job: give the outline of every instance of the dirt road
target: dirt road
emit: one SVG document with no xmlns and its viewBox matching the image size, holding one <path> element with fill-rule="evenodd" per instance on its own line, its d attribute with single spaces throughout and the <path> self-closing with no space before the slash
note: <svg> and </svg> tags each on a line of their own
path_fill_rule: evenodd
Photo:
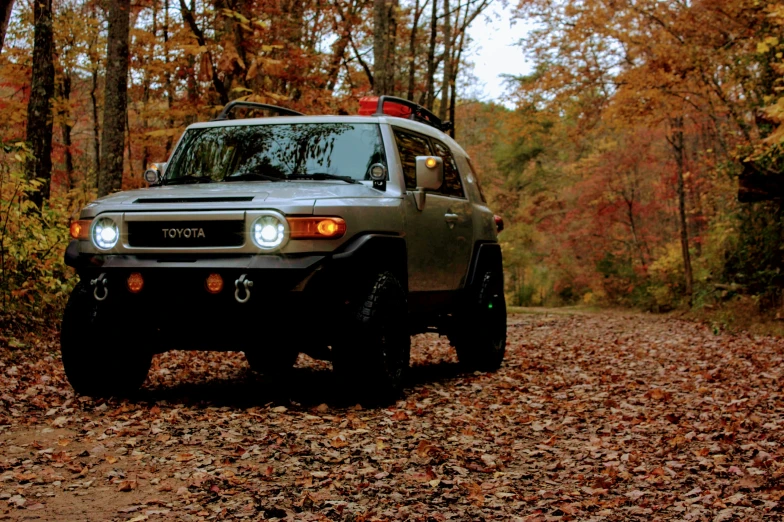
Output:
<svg viewBox="0 0 784 522">
<path fill-rule="evenodd" d="M 74 396 L 64 378 L 55 340 L 29 340 L 33 347 L 0 349 L 0 520 L 175 520 L 272 519 L 360 521 L 383 520 L 757 520 L 782 518 L 784 340 L 717 334 L 704 327 L 664 317 L 602 313 L 577 315 L 510 315 L 507 360 L 497 374 L 461 374 L 446 340 L 433 335 L 415 337 L 412 372 L 405 395 L 394 408 L 368 409 L 335 405 L 329 365 L 301 357 L 290 391 L 276 390 L 249 371 L 241 354 L 171 353 L 157 357 L 144 390 L 134 401 L 100 401 Z"/>
</svg>

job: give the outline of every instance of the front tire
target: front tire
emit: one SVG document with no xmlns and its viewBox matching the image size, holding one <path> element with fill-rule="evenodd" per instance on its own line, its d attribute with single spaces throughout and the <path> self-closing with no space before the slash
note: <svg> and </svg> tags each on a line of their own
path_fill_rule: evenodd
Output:
<svg viewBox="0 0 784 522">
<path fill-rule="evenodd" d="M 354 309 L 344 329 L 343 339 L 334 348 L 333 365 L 338 381 L 351 398 L 367 404 L 383 404 L 396 400 L 402 391 L 403 375 L 409 364 L 410 354 L 410 337 L 408 331 L 406 293 L 398 279 L 391 272 L 384 272 L 375 277 L 369 290 Z"/>
<path fill-rule="evenodd" d="M 73 290 L 66 305 L 61 327 L 61 353 L 66 376 L 71 385 L 78 394 L 97 397 L 122 396 L 137 391 L 146 378 L 151 365 L 153 352 L 148 345 L 150 338 L 145 336 L 146 329 L 128 325 L 121 329 L 115 328 L 124 318 L 118 313 L 112 313 L 112 309 L 99 305 L 86 285 L 80 281 Z"/>
<path fill-rule="evenodd" d="M 462 366 L 471 371 L 476 370 L 490 372 L 496 371 L 501 365 L 505 355 L 507 311 L 503 289 L 503 275 L 500 269 L 486 271 L 482 274 L 478 285 L 473 289 L 469 289 L 468 300 L 461 313 L 455 315 L 452 333 L 449 338 L 457 353 L 458 359 Z"/>
</svg>

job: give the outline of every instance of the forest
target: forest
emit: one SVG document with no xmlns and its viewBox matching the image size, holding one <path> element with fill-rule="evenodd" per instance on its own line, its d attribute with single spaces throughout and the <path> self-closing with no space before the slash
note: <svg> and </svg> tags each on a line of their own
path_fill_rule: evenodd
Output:
<svg viewBox="0 0 784 522">
<path fill-rule="evenodd" d="M 491 206 L 508 224 L 502 235 L 508 303 L 523 306 L 582 304 L 634 307 L 656 312 L 677 309 L 736 310 L 773 318 L 781 307 L 784 263 L 781 196 L 784 159 L 784 5 L 758 0 L 583 0 L 495 0 L 121 0 L 103 3 L 96 0 L 1 0 L 0 21 L 0 294 L 2 320 L 38 325 L 56 320 L 75 279 L 63 262 L 70 221 L 85 203 L 114 191 L 145 186 L 143 171 L 153 163 L 165 161 L 186 125 L 214 117 L 227 102 L 238 99 L 277 104 L 311 114 L 356 113 L 361 95 L 390 94 L 413 100 L 455 124 L 454 136 L 472 156 Z M 507 102 L 472 100 L 471 25 L 500 3 L 531 30 L 520 29 L 519 42 L 531 65 L 530 75 L 506 77 Z"/>
</svg>

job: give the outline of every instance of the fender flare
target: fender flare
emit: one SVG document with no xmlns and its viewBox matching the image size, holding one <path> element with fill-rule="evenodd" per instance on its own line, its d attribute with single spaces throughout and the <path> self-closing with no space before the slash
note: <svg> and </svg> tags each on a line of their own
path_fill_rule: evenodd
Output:
<svg viewBox="0 0 784 522">
<path fill-rule="evenodd" d="M 376 274 L 386 271 L 393 273 L 405 290 L 408 288 L 407 251 L 405 237 L 383 234 L 365 234 L 349 242 L 343 250 L 333 255 L 332 260 L 347 277 L 368 274 Z"/>
<path fill-rule="evenodd" d="M 486 271 L 495 269 L 499 271 L 503 280 L 503 268 L 502 253 L 500 244 L 492 242 L 486 242 L 484 243 L 476 243 L 474 249 L 474 253 L 466 284 L 466 288 L 471 288 L 475 286 L 478 281 Z"/>
</svg>

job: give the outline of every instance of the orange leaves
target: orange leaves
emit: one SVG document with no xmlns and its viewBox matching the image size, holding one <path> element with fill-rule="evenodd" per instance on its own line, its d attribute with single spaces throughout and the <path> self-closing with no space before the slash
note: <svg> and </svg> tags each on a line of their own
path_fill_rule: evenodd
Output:
<svg viewBox="0 0 784 522">
<path fill-rule="evenodd" d="M 129 492 L 137 488 L 138 484 L 136 480 L 124 480 L 119 483 L 118 491 L 123 492 Z"/>
<path fill-rule="evenodd" d="M 67 392 L 58 359 L 36 341 L 27 352 L 16 352 L 12 361 L 0 359 L 0 399 L 9 411 L 3 419 L 2 506 L 15 510 L 29 509 L 41 501 L 48 519 L 61 519 L 89 499 L 95 517 L 146 520 L 200 518 L 232 519 L 423 520 L 449 514 L 452 520 L 581 520 L 596 517 L 647 519 L 724 519 L 775 518 L 784 504 L 782 452 L 775 440 L 784 429 L 784 414 L 775 406 L 784 399 L 779 380 L 784 339 L 715 334 L 703 327 L 663 316 L 602 313 L 572 314 L 520 314 L 510 317 L 508 357 L 497 374 L 443 373 L 454 365 L 453 352 L 433 335 L 417 336 L 412 341 L 413 370 L 419 379 L 393 407 L 357 409 L 334 404 L 327 386 L 312 385 L 332 382 L 327 363 L 308 360 L 292 374 L 291 402 L 270 400 L 264 379 L 246 372 L 242 354 L 171 352 L 160 357 L 143 400 L 74 398 Z M 723 369 L 707 394 L 680 384 L 706 380 L 700 373 L 713 368 Z M 203 376 L 198 392 L 210 397 L 193 402 L 193 388 L 180 385 L 185 372 Z M 61 415 L 74 420 L 55 430 L 49 423 Z M 243 396 L 249 390 L 256 394 L 249 404 Z"/>
<path fill-rule="evenodd" d="M 213 72 L 213 67 L 212 58 L 210 53 L 205 52 L 201 54 L 199 71 L 198 78 L 201 81 L 208 81 L 212 80 Z"/>
<path fill-rule="evenodd" d="M 673 395 L 669 392 L 658 388 L 654 388 L 645 393 L 645 397 L 654 400 L 659 401 L 663 401 L 667 402 L 671 400 L 672 396 Z"/>
</svg>

